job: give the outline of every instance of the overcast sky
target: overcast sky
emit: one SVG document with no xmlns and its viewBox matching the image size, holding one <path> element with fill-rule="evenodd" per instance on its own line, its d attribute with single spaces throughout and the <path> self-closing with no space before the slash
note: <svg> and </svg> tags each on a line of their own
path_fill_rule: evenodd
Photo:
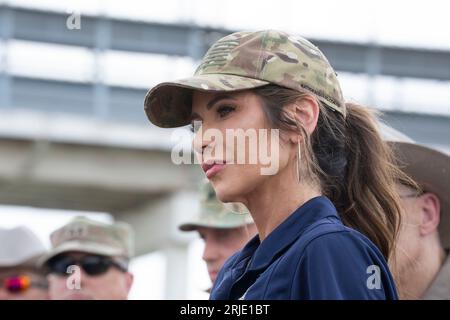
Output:
<svg viewBox="0 0 450 320">
<path fill-rule="evenodd" d="M 448 19 L 448 0 L 419 0 L 401 1 L 383 0 L 371 1 L 349 0 L 316 0 L 312 1 L 292 0 L 229 0 L 225 1 L 187 0 L 166 0 L 162 1 L 134 0 L 121 1 L 107 0 L 6 0 L 7 3 L 44 8 L 62 11 L 78 10 L 83 14 L 104 14 L 148 21 L 173 22 L 192 22 L 202 25 L 240 29 L 276 28 L 301 34 L 308 37 L 361 41 L 377 41 L 390 44 L 450 49 L 450 19 Z"/>
<path fill-rule="evenodd" d="M 55 10 L 69 13 L 77 11 L 82 15 L 102 14 L 117 17 L 150 21 L 191 23 L 233 29 L 259 29 L 276 28 L 309 37 L 361 42 L 377 42 L 381 44 L 450 50 L 450 19 L 448 19 L 449 6 L 445 0 L 416 1 L 366 1 L 344 0 L 337 1 L 327 0 L 303 1 L 229 0 L 225 1 L 175 0 L 156 1 L 134 0 L 122 1 L 88 0 L 65 1 L 57 0 L 2 0 L 13 5 Z M 397 109 L 450 115 L 450 82 L 412 79 L 400 79 L 382 76 L 370 81 L 366 76 L 339 72 L 345 99 L 372 104 L 381 109 Z M 5 50 L 8 56 L 7 71 L 17 75 L 77 81 L 91 81 L 95 75 L 95 58 L 91 50 L 81 48 L 13 40 L 0 45 L 0 51 Z M 114 51 L 110 50 L 100 56 L 100 74 L 107 84 L 148 88 L 162 81 L 190 76 L 198 63 L 189 58 Z"/>
</svg>

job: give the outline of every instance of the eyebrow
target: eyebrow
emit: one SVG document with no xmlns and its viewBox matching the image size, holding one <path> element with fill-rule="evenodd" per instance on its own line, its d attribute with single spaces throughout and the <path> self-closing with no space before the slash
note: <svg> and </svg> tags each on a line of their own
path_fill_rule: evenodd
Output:
<svg viewBox="0 0 450 320">
<path fill-rule="evenodd" d="M 221 100 L 227 99 L 236 100 L 232 96 L 224 94 L 220 94 L 222 95 L 218 95 L 213 98 L 208 102 L 206 107 L 207 107 L 208 110 L 212 108 L 214 104 L 215 104 Z"/>
<path fill-rule="evenodd" d="M 225 94 L 221 94 L 216 96 L 209 101 L 206 106 L 207 110 L 209 110 L 218 102 L 225 99 L 230 99 L 235 101 L 237 100 L 230 95 Z M 191 115 L 190 120 L 191 123 L 194 120 L 201 119 L 201 117 L 196 113 L 194 111 Z"/>
</svg>

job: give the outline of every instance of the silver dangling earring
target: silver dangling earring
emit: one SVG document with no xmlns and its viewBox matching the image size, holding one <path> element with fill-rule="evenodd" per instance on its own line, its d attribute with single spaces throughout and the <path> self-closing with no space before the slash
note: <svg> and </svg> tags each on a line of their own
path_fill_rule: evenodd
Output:
<svg viewBox="0 0 450 320">
<path fill-rule="evenodd" d="M 297 165 L 297 180 L 300 184 L 300 175 L 301 177 L 300 170 L 301 156 L 300 141 L 300 137 L 298 140 L 298 148 L 297 163 L 296 161 Z"/>
</svg>

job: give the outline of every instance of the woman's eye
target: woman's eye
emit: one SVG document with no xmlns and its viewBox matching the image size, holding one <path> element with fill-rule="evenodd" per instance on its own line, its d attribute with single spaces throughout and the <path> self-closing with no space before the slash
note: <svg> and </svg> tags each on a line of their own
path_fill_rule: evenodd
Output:
<svg viewBox="0 0 450 320">
<path fill-rule="evenodd" d="M 230 113 L 235 110 L 235 108 L 231 106 L 222 106 L 217 109 L 217 113 L 218 113 L 220 117 L 224 117 Z"/>
</svg>

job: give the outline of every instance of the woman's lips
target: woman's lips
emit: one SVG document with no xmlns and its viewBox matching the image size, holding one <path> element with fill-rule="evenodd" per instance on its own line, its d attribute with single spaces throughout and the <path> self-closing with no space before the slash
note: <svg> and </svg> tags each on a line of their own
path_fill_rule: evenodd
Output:
<svg viewBox="0 0 450 320">
<path fill-rule="evenodd" d="M 206 175 L 207 178 L 210 179 L 212 177 L 225 167 L 226 164 L 222 162 L 220 163 L 214 162 L 209 164 L 207 163 L 203 163 L 201 166 Z"/>
</svg>

